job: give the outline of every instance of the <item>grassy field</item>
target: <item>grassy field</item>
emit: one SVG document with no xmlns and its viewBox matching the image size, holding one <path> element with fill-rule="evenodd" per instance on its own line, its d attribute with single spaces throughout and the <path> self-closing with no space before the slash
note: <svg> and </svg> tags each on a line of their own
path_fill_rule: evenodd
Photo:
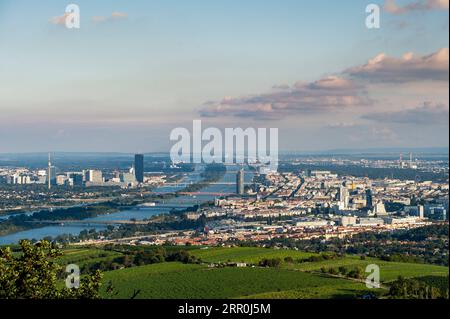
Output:
<svg viewBox="0 0 450 319">
<path fill-rule="evenodd" d="M 141 289 L 137 298 L 166 299 L 197 299 L 210 298 L 214 299 L 251 298 L 317 298 L 321 299 L 328 298 L 352 298 L 362 295 L 368 291 L 364 284 L 341 279 L 332 278 L 296 271 L 284 269 L 240 268 L 218 268 L 210 269 L 202 265 L 188 265 L 176 263 L 163 263 L 106 272 L 104 278 L 105 283 L 111 281 L 118 292 L 115 298 L 130 298 L 136 289 Z"/>
<path fill-rule="evenodd" d="M 303 271 L 308 272 L 318 272 L 322 267 L 329 268 L 337 268 L 341 266 L 345 266 L 349 268 L 361 267 L 364 269 L 371 264 L 375 264 L 380 267 L 381 279 L 382 282 L 388 282 L 397 279 L 399 275 L 408 278 L 427 276 L 447 276 L 449 272 L 449 268 L 435 265 L 392 262 L 388 262 L 373 258 L 368 258 L 361 260 L 359 256 L 345 256 L 347 257 L 317 262 L 305 262 L 301 263 L 295 262 L 290 264 L 283 263 L 282 268 L 286 269 Z M 229 261 L 238 262 L 257 263 L 264 258 L 281 258 L 283 261 L 285 257 L 291 257 L 295 260 L 307 258 L 317 254 L 301 252 L 292 250 L 278 250 L 262 248 L 242 247 L 234 248 L 216 248 L 202 249 L 191 251 L 192 254 L 206 262 L 225 262 Z"/>
<path fill-rule="evenodd" d="M 388 262 L 372 258 L 368 258 L 365 260 L 360 260 L 358 257 L 350 256 L 345 257 L 345 258 L 312 263 L 304 263 L 288 265 L 287 267 L 304 271 L 319 271 L 322 267 L 329 268 L 336 268 L 343 266 L 350 268 L 362 267 L 364 270 L 369 264 L 374 264 L 380 266 L 380 276 L 381 282 L 389 282 L 395 280 L 400 276 L 407 278 L 411 278 L 423 276 L 447 276 L 449 272 L 448 268 L 440 266 L 424 264 L 403 263 L 395 262 Z"/>
<path fill-rule="evenodd" d="M 283 259 L 286 257 L 291 257 L 295 259 L 300 259 L 307 258 L 317 254 L 296 251 L 292 250 L 278 250 L 265 248 L 243 247 L 237 247 L 233 248 L 210 248 L 206 249 L 204 248 L 190 251 L 191 254 L 206 262 L 226 262 L 230 261 L 235 262 L 258 263 L 261 259 L 266 258 L 270 259 L 273 258 L 279 258 Z"/>
<path fill-rule="evenodd" d="M 122 255 L 122 254 L 117 252 L 100 249 L 90 248 L 86 248 L 84 249 L 69 249 L 63 250 L 63 255 L 57 258 L 57 262 L 62 265 L 75 264 L 81 267 L 88 263 L 93 263 L 102 261 L 107 260 L 111 260 Z"/>
<path fill-rule="evenodd" d="M 189 247 L 189 253 L 201 259 L 203 264 L 162 263 L 104 272 L 104 288 L 110 281 L 117 293 L 113 298 L 129 298 L 139 291 L 137 298 L 162 299 L 200 299 L 205 298 L 220 299 L 285 298 L 311 298 L 315 299 L 338 298 L 359 298 L 368 292 L 382 295 L 386 290 L 382 289 L 374 291 L 366 288 L 364 283 L 348 279 L 331 277 L 320 273 L 321 268 L 337 268 L 343 265 L 350 269 L 357 267 L 365 268 L 368 264 L 375 264 L 380 266 L 381 281 L 387 284 L 401 276 L 408 278 L 416 278 L 441 286 L 448 282 L 448 268 L 434 265 L 391 262 L 370 258 L 362 260 L 357 256 L 348 256 L 335 259 L 316 262 L 297 262 L 317 254 L 288 250 L 244 247 L 228 248 L 197 248 Z M 122 253 L 99 249 L 85 248 L 64 250 L 64 255 L 57 260 L 62 264 L 75 263 L 81 266 L 90 263 L 113 259 Z M 283 262 L 279 268 L 246 267 L 242 268 L 209 268 L 208 263 L 244 262 L 256 265 L 262 259 L 278 258 L 283 259 L 290 256 L 295 262 Z M 103 297 L 110 297 L 103 291 Z M 171 251 L 176 249 L 171 247 Z"/>
</svg>

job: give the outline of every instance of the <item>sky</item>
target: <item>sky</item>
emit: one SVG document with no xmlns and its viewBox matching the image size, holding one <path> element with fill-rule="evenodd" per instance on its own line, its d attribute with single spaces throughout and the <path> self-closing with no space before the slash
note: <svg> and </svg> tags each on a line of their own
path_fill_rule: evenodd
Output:
<svg viewBox="0 0 450 319">
<path fill-rule="evenodd" d="M 0 0 L 0 153 L 15 152 L 80 151 L 155 152 L 168 151 L 173 143 L 168 139 L 172 130 L 181 126 L 192 130 L 192 120 L 202 120 L 203 127 L 234 128 L 278 128 L 280 151 L 296 151 L 390 147 L 449 147 L 449 103 L 448 0 L 314 0 L 162 0 L 140 1 L 101 0 L 55 1 Z M 80 7 L 80 29 L 65 28 L 65 8 L 72 2 Z M 381 7 L 379 30 L 366 28 L 366 6 L 373 3 Z"/>
</svg>

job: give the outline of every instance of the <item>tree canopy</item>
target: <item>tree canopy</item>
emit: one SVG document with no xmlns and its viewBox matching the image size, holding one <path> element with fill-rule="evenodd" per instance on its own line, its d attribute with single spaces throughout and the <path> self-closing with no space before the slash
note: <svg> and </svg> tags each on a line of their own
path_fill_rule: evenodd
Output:
<svg viewBox="0 0 450 319">
<path fill-rule="evenodd" d="M 33 244 L 28 241 L 24 240 L 20 242 L 20 252 L 12 252 L 10 247 L 0 249 L 0 299 L 96 299 L 100 298 L 99 291 L 101 283 L 101 272 L 97 271 L 92 275 L 86 275 L 82 277 L 78 288 L 68 288 L 63 285 L 63 274 L 70 275 L 65 273 L 63 267 L 56 262 L 56 258 L 61 255 L 60 250 L 53 244 L 47 241 L 43 241 Z"/>
</svg>

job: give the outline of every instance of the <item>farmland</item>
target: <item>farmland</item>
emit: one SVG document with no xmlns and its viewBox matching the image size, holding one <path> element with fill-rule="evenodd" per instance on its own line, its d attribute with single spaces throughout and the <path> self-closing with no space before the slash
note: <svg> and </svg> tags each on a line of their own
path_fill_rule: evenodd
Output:
<svg viewBox="0 0 450 319">
<path fill-rule="evenodd" d="M 64 254 L 57 259 L 58 263 L 67 265 L 68 264 L 76 264 L 81 267 L 87 264 L 112 259 L 121 255 L 122 254 L 112 251 L 105 250 L 99 249 L 68 249 L 64 250 Z"/>
<path fill-rule="evenodd" d="M 362 259 L 358 256 L 341 256 L 331 260 L 307 261 L 311 257 L 320 255 L 292 250 L 244 247 L 222 248 L 209 248 L 187 247 L 189 254 L 196 257 L 196 263 L 166 262 L 129 267 L 115 270 L 104 271 L 102 296 L 106 298 L 129 298 L 133 296 L 137 298 L 162 299 L 236 299 L 240 298 L 249 299 L 255 298 L 262 299 L 293 299 L 312 298 L 316 299 L 339 298 L 359 298 L 369 293 L 380 296 L 386 293 L 386 285 L 400 276 L 419 279 L 437 286 L 448 284 L 448 268 L 434 265 L 392 262 L 367 257 Z M 82 266 L 113 259 L 127 253 L 127 248 L 122 247 L 117 250 L 109 250 L 86 248 L 64 250 L 64 254 L 59 259 L 60 264 L 76 263 Z M 384 285 L 382 289 L 368 289 L 363 281 L 323 273 L 323 269 L 346 267 L 350 269 L 357 267 L 364 269 L 368 264 L 377 264 L 380 268 L 381 281 Z M 281 261 L 280 266 L 271 268 L 257 266 L 262 259 L 274 259 L 278 257 Z M 248 267 L 236 267 L 224 266 L 231 262 L 246 263 Z M 185 247 L 168 247 L 167 251 L 185 250 Z M 106 294 L 105 289 L 112 284 L 113 294 Z M 129 247 L 131 252 L 140 247 Z M 152 250 L 153 248 L 146 247 L 142 249 Z"/>
<path fill-rule="evenodd" d="M 280 269 L 244 268 L 231 268 L 209 269 L 203 266 L 195 265 L 187 265 L 175 263 L 165 263 L 112 271 L 105 274 L 104 280 L 112 282 L 119 292 L 116 298 L 126 298 L 132 295 L 136 289 L 142 290 L 137 298 L 176 299 L 195 299 L 210 298 L 214 299 L 243 298 L 258 298 L 262 295 L 285 297 L 292 293 L 308 298 L 331 298 L 350 294 L 351 298 L 368 290 L 363 284 L 351 282 L 343 279 L 328 278 L 302 272 Z"/>
<path fill-rule="evenodd" d="M 329 268 L 335 268 L 343 266 L 351 268 L 356 267 L 361 267 L 365 269 L 369 264 L 377 264 L 380 268 L 382 282 L 388 282 L 394 280 L 399 276 L 407 278 L 412 278 L 424 276 L 447 276 L 449 272 L 448 268 L 440 266 L 425 264 L 404 263 L 383 261 L 375 258 L 366 258 L 362 260 L 357 256 L 346 256 L 343 258 L 314 262 L 290 263 L 285 263 L 281 266 L 286 269 L 308 272 L 315 272 L 324 267 Z M 288 250 L 278 250 L 262 248 L 240 247 L 234 248 L 212 248 L 192 251 L 191 253 L 196 256 L 207 262 L 224 262 L 228 261 L 239 262 L 256 263 L 263 258 L 280 258 L 291 257 L 295 260 L 309 257 L 317 254 Z"/>
<path fill-rule="evenodd" d="M 284 259 L 285 257 L 300 258 L 306 258 L 317 254 L 296 251 L 292 250 L 279 250 L 263 248 L 245 247 L 236 247 L 232 248 L 217 248 L 199 249 L 191 251 L 191 254 L 206 262 L 225 262 L 229 261 L 236 262 L 257 263 L 264 258 L 279 258 Z"/>
</svg>

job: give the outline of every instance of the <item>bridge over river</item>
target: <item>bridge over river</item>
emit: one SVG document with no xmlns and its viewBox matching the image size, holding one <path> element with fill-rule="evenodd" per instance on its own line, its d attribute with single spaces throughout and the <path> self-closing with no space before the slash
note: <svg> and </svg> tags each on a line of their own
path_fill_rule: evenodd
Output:
<svg viewBox="0 0 450 319">
<path fill-rule="evenodd" d="M 236 193 L 228 192 L 202 192 L 198 191 L 200 192 L 178 192 L 177 194 L 181 196 L 192 196 L 190 197 L 197 196 L 207 196 L 220 197 L 236 195 Z M 154 192 L 151 194 L 158 195 L 165 195 L 168 193 L 164 193 Z"/>
<path fill-rule="evenodd" d="M 203 184 L 200 182 L 195 183 L 193 182 L 188 183 L 186 182 L 176 182 L 172 183 L 164 183 L 163 186 L 182 187 L 187 187 L 194 184 Z M 236 186 L 236 182 L 205 182 L 204 185 L 209 186 L 213 186 L 217 185 L 222 186 Z M 250 185 L 253 183 L 243 183 L 246 185 Z"/>
</svg>

